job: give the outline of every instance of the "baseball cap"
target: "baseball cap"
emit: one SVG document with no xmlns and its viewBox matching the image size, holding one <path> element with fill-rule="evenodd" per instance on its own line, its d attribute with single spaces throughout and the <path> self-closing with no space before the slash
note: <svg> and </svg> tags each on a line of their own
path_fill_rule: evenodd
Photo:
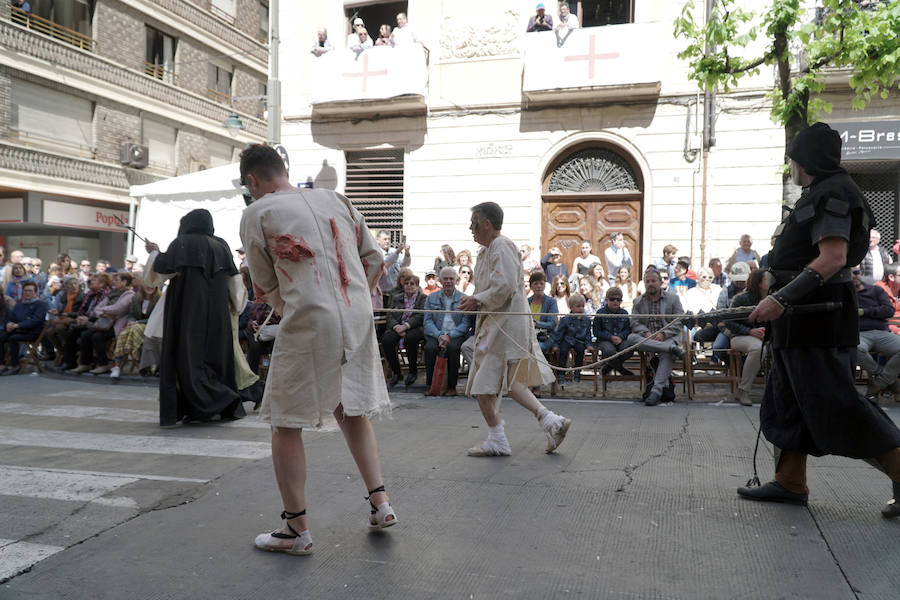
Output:
<svg viewBox="0 0 900 600">
<path fill-rule="evenodd" d="M 745 262 L 737 262 L 732 266 L 729 274 L 731 279 L 734 281 L 746 282 L 750 274 L 750 266 Z"/>
<path fill-rule="evenodd" d="M 537 3 L 536 8 L 536 10 L 546 9 L 544 3 Z"/>
<path fill-rule="evenodd" d="M 245 255 L 245 249 L 242 247 L 239 248 L 234 251 L 237 253 L 244 253 Z"/>
<path fill-rule="evenodd" d="M 364 25 L 364 21 L 360 18 L 357 17 L 353 22 L 353 25 Z"/>
<path fill-rule="evenodd" d="M 554 255 L 561 255 L 562 253 L 558 247 L 553 247 L 549 249 L 549 254 Z"/>
<path fill-rule="evenodd" d="M 125 261 L 128 262 L 136 263 L 139 261 L 138 260 L 137 256 L 133 255 L 130 255 L 126 256 Z"/>
<path fill-rule="evenodd" d="M 436 271 L 432 269 L 433 270 L 430 270 L 426 271 L 425 276 L 426 278 L 430 276 L 435 276 L 436 278 L 437 274 Z"/>
</svg>

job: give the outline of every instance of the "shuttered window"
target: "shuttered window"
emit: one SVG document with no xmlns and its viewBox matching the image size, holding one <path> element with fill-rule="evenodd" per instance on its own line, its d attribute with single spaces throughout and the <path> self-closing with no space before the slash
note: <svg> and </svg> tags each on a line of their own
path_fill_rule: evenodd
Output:
<svg viewBox="0 0 900 600">
<path fill-rule="evenodd" d="M 886 162 L 868 161 L 858 168 L 866 170 L 852 173 L 852 177 L 859 187 L 867 200 L 874 214 L 876 222 L 876 228 L 881 236 L 881 246 L 889 250 L 900 234 L 900 207 L 900 164 L 893 162 Z"/>
<path fill-rule="evenodd" d="M 403 150 L 388 149 L 346 152 L 346 179 L 345 194 L 366 219 L 368 227 L 372 229 L 385 229 L 391 232 L 393 241 L 398 241 L 403 227 L 403 195 L 404 163 Z"/>
<path fill-rule="evenodd" d="M 233 163 L 233 150 L 231 145 L 211 140 L 209 140 L 208 145 L 210 157 L 209 164 L 212 168 Z"/>
<path fill-rule="evenodd" d="M 22 80 L 12 79 L 11 86 L 11 101 L 12 105 L 11 126 L 16 140 L 23 144 L 42 147 L 48 145 L 52 147 L 70 151 L 74 150 L 77 154 L 88 153 L 93 146 L 92 122 L 93 118 L 93 105 L 91 101 Z"/>
<path fill-rule="evenodd" d="M 150 166 L 168 174 L 174 173 L 176 169 L 176 128 L 145 118 L 143 122 L 143 139 L 149 150 L 149 160 Z"/>
</svg>

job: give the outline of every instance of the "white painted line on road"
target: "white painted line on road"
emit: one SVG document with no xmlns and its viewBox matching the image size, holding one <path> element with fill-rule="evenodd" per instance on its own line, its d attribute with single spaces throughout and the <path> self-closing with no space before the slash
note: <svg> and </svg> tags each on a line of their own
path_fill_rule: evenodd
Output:
<svg viewBox="0 0 900 600">
<path fill-rule="evenodd" d="M 101 498 L 107 494 L 127 484 L 138 481 L 138 479 L 52 472 L 28 471 L 0 467 L 0 495 L 7 496 L 38 498 L 76 502 L 96 502 L 103 505 L 137 509 L 137 504 L 133 499 L 125 497 Z"/>
<path fill-rule="evenodd" d="M 149 389 L 145 388 L 135 387 L 131 392 L 124 392 L 116 390 L 104 389 L 105 386 L 98 386 L 97 390 L 71 390 L 47 394 L 48 397 L 100 399 L 106 400 L 147 401 L 155 401 L 158 397 L 158 390 L 154 388 Z"/>
<path fill-rule="evenodd" d="M 42 560 L 65 549 L 62 547 L 0 539 L 0 582 L 23 572 Z"/>
<path fill-rule="evenodd" d="M 73 405 L 58 405 L 46 406 L 14 402 L 0 403 L 0 413 L 34 416 L 39 416 L 69 418 L 88 418 L 109 421 L 133 423 L 147 423 L 158 424 L 159 420 L 158 411 L 108 407 Z M 260 421 L 252 416 L 241 420 L 222 422 L 216 422 L 215 427 L 251 428 L 256 429 L 270 429 L 270 424 Z"/>
<path fill-rule="evenodd" d="M 82 433 L 52 430 L 40 430 L 0 427 L 0 445 L 13 446 L 27 446 L 136 453 L 249 459 L 253 460 L 268 457 L 272 451 L 269 442 L 257 442 L 178 437 L 170 435 L 144 436 L 117 434 Z"/>
<path fill-rule="evenodd" d="M 42 472 L 63 473 L 81 475 L 111 477 L 129 479 L 137 479 L 159 481 L 183 482 L 192 483 L 206 483 L 210 480 L 204 479 L 152 475 L 144 474 L 133 474 L 110 472 L 91 471 L 67 469 L 43 468 L 14 465 L 0 465 L 0 468 L 38 473 Z"/>
</svg>

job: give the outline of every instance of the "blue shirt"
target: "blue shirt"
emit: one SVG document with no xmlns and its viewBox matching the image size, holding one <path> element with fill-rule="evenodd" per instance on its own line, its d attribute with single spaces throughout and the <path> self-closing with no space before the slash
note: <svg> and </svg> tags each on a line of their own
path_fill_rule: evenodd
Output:
<svg viewBox="0 0 900 600">
<path fill-rule="evenodd" d="M 430 312 L 425 314 L 424 322 L 425 336 L 436 338 L 443 334 L 448 334 L 451 338 L 468 337 L 472 324 L 472 316 L 460 313 L 454 313 L 449 315 L 455 325 L 452 329 L 448 330 L 444 327 L 445 323 L 445 315 Z M 434 310 L 441 311 L 446 310 L 444 303 L 445 294 L 442 289 L 427 296 L 424 306 L 425 310 Z M 457 310 L 459 303 L 464 295 L 458 290 L 454 289 L 449 310 Z"/>
</svg>

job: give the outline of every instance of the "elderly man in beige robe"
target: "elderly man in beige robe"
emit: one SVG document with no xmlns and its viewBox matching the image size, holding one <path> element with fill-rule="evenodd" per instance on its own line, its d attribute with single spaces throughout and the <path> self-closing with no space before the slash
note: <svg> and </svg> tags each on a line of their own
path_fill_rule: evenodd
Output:
<svg viewBox="0 0 900 600">
<path fill-rule="evenodd" d="M 284 506 L 282 529 L 255 537 L 255 546 L 262 550 L 302 555 L 312 552 L 312 541 L 307 526 L 305 488 L 306 466 L 301 430 L 340 428 L 369 492 L 372 510 L 367 522 L 369 528 L 383 528 L 398 522 L 384 489 L 377 445 L 369 415 L 391 411 L 376 340 L 370 292 L 381 275 L 383 258 L 362 216 L 345 197 L 328 190 L 299 190 L 290 184 L 282 159 L 271 147 L 255 144 L 243 150 L 240 167 L 242 180 L 255 200 L 244 212 L 239 229 L 258 301 L 266 301 L 282 318 L 271 357 L 260 419 L 272 424 L 272 450 L 275 473 Z"/>
<path fill-rule="evenodd" d="M 474 360 L 468 379 L 467 394 L 476 398 L 489 429 L 487 441 L 468 450 L 469 456 L 508 456 L 512 453 L 499 414 L 500 396 L 507 393 L 518 403 L 534 414 L 548 439 L 546 452 L 551 453 L 561 444 L 571 424 L 571 420 L 555 414 L 538 401 L 529 388 L 552 382 L 554 377 L 540 350 L 531 316 L 478 315 L 474 339 Z M 473 207 L 470 227 L 474 240 L 482 246 L 474 272 L 475 294 L 461 299 L 459 310 L 504 313 L 530 313 L 523 287 L 523 270 L 518 249 L 514 242 L 500 233 L 504 213 L 497 203 L 487 202 Z"/>
</svg>

